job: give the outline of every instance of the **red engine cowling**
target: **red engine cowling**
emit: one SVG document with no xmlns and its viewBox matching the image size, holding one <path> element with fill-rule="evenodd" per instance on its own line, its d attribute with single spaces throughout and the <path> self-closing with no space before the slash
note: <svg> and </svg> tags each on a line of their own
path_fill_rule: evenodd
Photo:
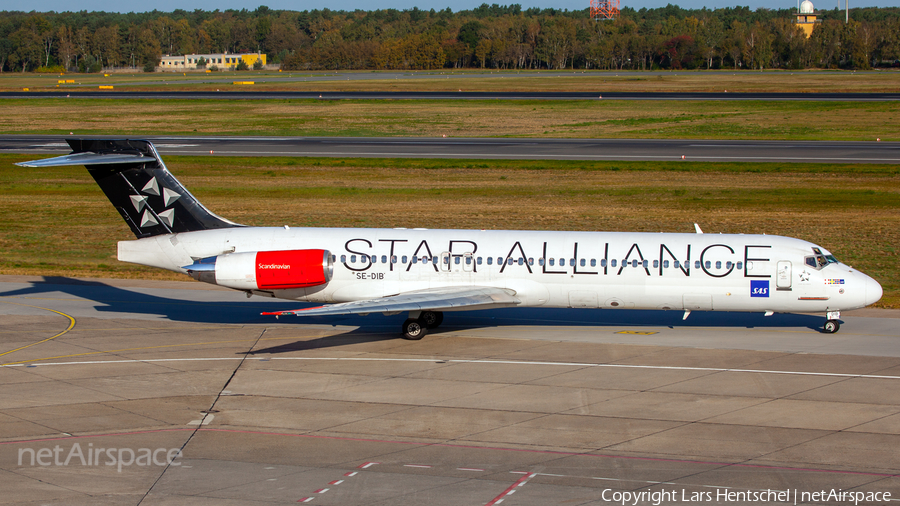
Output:
<svg viewBox="0 0 900 506">
<path fill-rule="evenodd" d="M 183 268 L 192 276 L 201 281 L 241 290 L 282 290 L 303 288 L 321 285 L 331 281 L 333 272 L 333 260 L 329 251 L 321 249 L 308 249 L 306 250 L 291 250 L 231 253 L 198 260 L 193 264 Z"/>
<path fill-rule="evenodd" d="M 325 284 L 331 279 L 333 271 L 333 264 L 331 260 L 331 255 L 327 250 L 315 249 L 303 250 L 267 251 L 256 253 L 255 268 L 257 287 L 264 290 L 303 288 Z"/>
</svg>

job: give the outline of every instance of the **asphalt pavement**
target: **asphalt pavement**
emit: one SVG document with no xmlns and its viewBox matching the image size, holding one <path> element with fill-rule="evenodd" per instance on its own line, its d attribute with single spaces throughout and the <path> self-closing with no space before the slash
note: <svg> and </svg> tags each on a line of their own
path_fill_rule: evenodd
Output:
<svg viewBox="0 0 900 506">
<path fill-rule="evenodd" d="M 806 141 L 781 141 L 617 139 L 535 139 L 513 138 L 310 137 L 180 136 L 139 136 L 154 142 L 161 155 L 182 155 L 320 157 L 407 158 L 562 160 L 676 161 L 824 163 L 900 163 L 900 142 L 882 142 L 874 139 L 870 142 Z M 69 152 L 64 136 L 0 135 L 0 153 L 64 154 Z"/>
</svg>

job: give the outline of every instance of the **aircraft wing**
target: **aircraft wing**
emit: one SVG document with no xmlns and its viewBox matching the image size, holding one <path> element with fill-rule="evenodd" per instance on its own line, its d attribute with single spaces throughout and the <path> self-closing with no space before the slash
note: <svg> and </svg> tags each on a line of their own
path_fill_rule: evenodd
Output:
<svg viewBox="0 0 900 506">
<path fill-rule="evenodd" d="M 365 314 L 378 312 L 387 313 L 394 313 L 406 311 L 442 311 L 482 309 L 516 306 L 522 302 L 515 296 L 515 291 L 493 287 L 482 287 L 463 286 L 459 287 L 447 287 L 427 289 L 374 299 L 364 300 L 303 309 L 260 313 L 264 315 L 286 315 L 309 316 L 352 314 Z"/>
</svg>

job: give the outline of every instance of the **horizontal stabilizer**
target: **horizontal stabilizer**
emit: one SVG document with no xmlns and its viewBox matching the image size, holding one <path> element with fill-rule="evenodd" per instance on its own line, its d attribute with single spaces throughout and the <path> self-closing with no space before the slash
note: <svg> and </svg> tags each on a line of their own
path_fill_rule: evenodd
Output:
<svg viewBox="0 0 900 506">
<path fill-rule="evenodd" d="M 490 287 L 447 287 L 423 290 L 375 299 L 357 301 L 304 309 L 262 313 L 262 315 L 286 315 L 311 316 L 352 314 L 387 313 L 410 311 L 438 310 L 445 311 L 464 308 L 468 310 L 475 309 L 483 309 L 515 306 L 521 303 L 513 290 Z"/>
<path fill-rule="evenodd" d="M 155 158 L 149 157 L 139 153 L 110 153 L 106 154 L 87 152 L 73 154 L 51 158 L 25 162 L 16 163 L 15 165 L 26 167 L 45 167 L 68 166 L 91 165 L 126 164 L 139 164 L 151 162 L 155 162 Z"/>
</svg>

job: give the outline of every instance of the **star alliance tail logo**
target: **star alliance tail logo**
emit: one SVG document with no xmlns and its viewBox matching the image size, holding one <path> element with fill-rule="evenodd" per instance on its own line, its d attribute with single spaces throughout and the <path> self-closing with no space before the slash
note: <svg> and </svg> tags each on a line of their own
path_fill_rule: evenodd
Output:
<svg viewBox="0 0 900 506">
<path fill-rule="evenodd" d="M 140 191 L 146 195 L 130 195 L 131 202 L 138 213 L 142 213 L 140 219 L 140 227 L 145 228 L 159 225 L 159 219 L 170 228 L 174 225 L 174 208 L 168 207 L 182 196 L 174 191 L 164 187 L 160 188 L 160 185 L 156 177 L 152 177 L 148 183 Z M 148 199 L 147 195 L 155 196 L 162 198 L 165 209 L 160 212 L 156 212 L 148 205 Z"/>
</svg>

